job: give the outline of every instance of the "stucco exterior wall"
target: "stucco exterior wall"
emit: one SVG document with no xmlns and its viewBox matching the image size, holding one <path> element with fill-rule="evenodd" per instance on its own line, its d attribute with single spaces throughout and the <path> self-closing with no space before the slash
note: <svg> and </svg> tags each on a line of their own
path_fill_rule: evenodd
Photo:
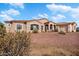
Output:
<svg viewBox="0 0 79 59">
<path fill-rule="evenodd" d="M 72 30 L 74 31 L 72 32 L 76 32 L 76 24 L 73 24 Z"/>
<path fill-rule="evenodd" d="M 47 19 L 40 19 L 42 20 L 37 20 L 40 22 L 44 24 L 45 22 L 49 22 L 48 21 Z"/>
<path fill-rule="evenodd" d="M 32 32 L 33 30 L 30 29 L 31 28 L 31 24 L 36 24 L 39 25 L 39 29 L 38 32 L 41 32 L 41 26 L 45 26 L 43 24 L 41 24 L 38 22 L 37 21 L 27 22 L 27 32 Z M 44 27 L 43 28 L 44 28 Z M 44 30 L 44 29 L 43 29 Z"/>
<path fill-rule="evenodd" d="M 31 24 L 35 24 L 39 25 L 38 33 L 39 32 L 51 31 L 55 31 L 53 30 L 57 29 L 59 33 L 60 32 L 62 31 L 67 32 L 76 32 L 76 23 L 72 24 L 67 24 L 60 26 L 62 25 L 56 25 L 56 23 L 52 22 L 48 22 L 48 20 L 46 19 L 43 20 L 33 21 L 19 22 L 6 23 L 5 27 L 6 25 L 6 31 L 9 32 L 16 32 L 17 30 L 17 24 L 21 24 L 22 25 L 22 29 L 19 31 L 26 31 L 28 33 L 29 32 L 33 32 L 33 30 L 31 30 Z M 48 25 L 48 29 L 45 28 L 45 25 Z M 52 29 L 50 29 L 50 25 L 52 25 Z M 54 26 L 55 24 L 56 28 Z M 43 25 L 43 30 L 42 28 Z M 46 22 L 46 23 L 45 24 L 45 22 Z"/>
<path fill-rule="evenodd" d="M 67 32 L 76 32 L 76 24 L 67 24 L 69 25 L 64 26 L 66 25 L 58 26 L 58 32 L 62 31 Z"/>
<path fill-rule="evenodd" d="M 60 31 L 66 32 L 67 30 L 66 31 L 66 26 L 58 26 L 58 32 L 62 32 Z"/>
<path fill-rule="evenodd" d="M 6 23 L 6 31 L 9 32 L 15 32 L 15 28 L 14 30 L 15 27 L 15 24 L 11 23 L 13 24 L 9 23 Z"/>
<path fill-rule="evenodd" d="M 53 22 L 49 22 L 48 27 L 49 25 L 49 31 L 54 31 L 54 23 Z M 52 25 L 52 29 L 50 29 L 50 25 Z"/>
<path fill-rule="evenodd" d="M 22 29 L 19 31 L 26 31 L 27 29 L 26 28 L 26 24 L 22 23 L 13 23 L 11 24 L 11 23 L 7 23 L 6 26 L 6 31 L 9 32 L 16 32 L 17 30 L 17 24 L 21 24 L 22 25 Z M 9 24 L 10 24 L 10 26 L 8 25 Z"/>
</svg>

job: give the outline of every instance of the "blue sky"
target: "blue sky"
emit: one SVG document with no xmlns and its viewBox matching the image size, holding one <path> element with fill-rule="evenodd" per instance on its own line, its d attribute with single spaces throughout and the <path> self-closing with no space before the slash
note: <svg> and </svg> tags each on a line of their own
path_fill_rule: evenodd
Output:
<svg viewBox="0 0 79 59">
<path fill-rule="evenodd" d="M 79 27 L 79 4 L 77 3 L 0 3 L 0 21 L 3 22 L 7 20 L 29 20 L 43 18 L 48 18 L 49 21 L 58 22 L 69 22 L 73 21 L 71 22 L 75 21 L 78 25 Z"/>
</svg>

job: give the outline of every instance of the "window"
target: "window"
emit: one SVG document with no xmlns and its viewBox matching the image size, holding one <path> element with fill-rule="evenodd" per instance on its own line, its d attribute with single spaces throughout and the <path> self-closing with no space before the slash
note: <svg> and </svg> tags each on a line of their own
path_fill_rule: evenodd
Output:
<svg viewBox="0 0 79 59">
<path fill-rule="evenodd" d="M 22 25 L 21 24 L 17 24 L 17 30 L 18 30 L 22 29 Z"/>
<path fill-rule="evenodd" d="M 39 29 L 39 25 L 35 24 L 32 24 L 31 26 L 31 30 L 38 29 Z"/>
</svg>

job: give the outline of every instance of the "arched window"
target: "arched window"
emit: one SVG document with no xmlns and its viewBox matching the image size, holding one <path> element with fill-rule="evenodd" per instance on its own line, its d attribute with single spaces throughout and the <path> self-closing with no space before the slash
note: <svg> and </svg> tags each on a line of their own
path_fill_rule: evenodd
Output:
<svg viewBox="0 0 79 59">
<path fill-rule="evenodd" d="M 39 25 L 35 24 L 31 24 L 31 28 L 29 29 L 34 30 L 38 30 L 39 29 Z"/>
</svg>

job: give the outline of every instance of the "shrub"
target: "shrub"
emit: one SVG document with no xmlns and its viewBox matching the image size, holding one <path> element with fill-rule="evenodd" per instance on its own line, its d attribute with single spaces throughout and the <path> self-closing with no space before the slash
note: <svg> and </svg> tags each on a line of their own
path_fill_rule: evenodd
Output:
<svg viewBox="0 0 79 59">
<path fill-rule="evenodd" d="M 7 33 L 4 38 L 3 37 L 0 41 L 1 42 L 0 45 L 0 55 L 9 56 L 19 56 L 17 55 L 21 56 L 24 55 L 29 55 L 30 47 L 30 34 L 28 33 L 22 32 L 18 32 L 15 34 L 11 33 Z"/>
<path fill-rule="evenodd" d="M 60 31 L 59 34 L 61 34 L 65 35 L 67 33 L 63 31 Z"/>
</svg>

